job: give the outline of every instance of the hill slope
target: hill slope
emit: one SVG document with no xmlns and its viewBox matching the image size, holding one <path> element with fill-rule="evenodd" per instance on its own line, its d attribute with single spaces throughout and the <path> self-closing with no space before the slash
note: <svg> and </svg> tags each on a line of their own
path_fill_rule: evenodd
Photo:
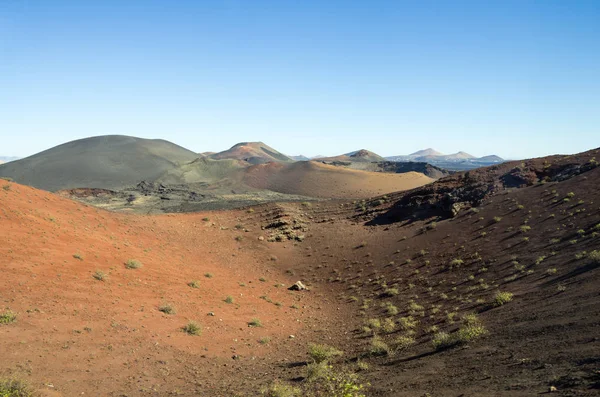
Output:
<svg viewBox="0 0 600 397">
<path fill-rule="evenodd" d="M 329 157 L 322 157 L 318 158 L 319 161 L 332 162 L 373 162 L 384 161 L 386 159 L 373 152 L 363 149 L 356 151 L 337 156 Z"/>
<path fill-rule="evenodd" d="M 9 177 L 20 183 L 51 191 L 81 187 L 113 189 L 118 189 L 135 184 L 143 180 L 153 180 L 179 164 L 192 161 L 198 157 L 196 153 L 164 140 L 153 140 L 117 135 L 107 135 L 77 140 L 63 144 L 26 158 L 5 164 L 0 166 L 0 176 Z"/>
<path fill-rule="evenodd" d="M 210 155 L 211 158 L 216 159 L 229 159 L 242 160 L 252 164 L 261 164 L 269 162 L 280 162 L 284 163 L 293 162 L 294 160 L 267 145 L 262 142 L 243 142 L 235 145 L 228 150 Z"/>
<path fill-rule="evenodd" d="M 333 198 L 363 198 L 412 188 L 430 183 L 433 179 L 419 173 L 411 172 L 400 174 L 361 171 L 328 165 L 314 161 L 294 163 L 290 165 L 274 164 L 257 165 L 247 169 L 243 178 L 244 182 L 250 186 L 257 188 L 270 190 L 283 193 L 301 195 L 310 197 Z"/>
</svg>

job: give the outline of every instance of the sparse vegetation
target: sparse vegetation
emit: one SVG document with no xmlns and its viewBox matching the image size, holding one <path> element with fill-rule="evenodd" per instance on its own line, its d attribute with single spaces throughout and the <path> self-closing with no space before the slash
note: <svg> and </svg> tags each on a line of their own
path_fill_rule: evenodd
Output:
<svg viewBox="0 0 600 397">
<path fill-rule="evenodd" d="M 0 378 L 0 397 L 33 397 L 36 395 L 33 390 L 25 381 L 13 378 L 9 379 L 4 379 Z"/>
<path fill-rule="evenodd" d="M 134 259 L 130 259 L 125 263 L 125 267 L 128 269 L 138 269 L 142 267 L 142 265 L 140 261 Z"/>
<path fill-rule="evenodd" d="M 341 356 L 343 353 L 342 351 L 331 346 L 324 344 L 310 344 L 308 351 L 309 357 L 316 363 L 328 362 L 335 357 Z"/>
<path fill-rule="evenodd" d="M 493 299 L 493 305 L 497 307 L 505 304 L 511 301 L 512 301 L 514 295 L 510 292 L 502 292 L 498 291 L 495 295 Z"/>
<path fill-rule="evenodd" d="M 0 324 L 8 324 L 12 323 L 16 321 L 17 317 L 16 313 L 10 310 L 6 310 L 2 312 L 0 312 Z M 0 397 L 2 396 L 0 393 Z"/>
<path fill-rule="evenodd" d="M 200 284 L 199 281 L 195 280 L 191 280 L 187 285 L 192 288 L 196 288 L 194 289 L 200 288 Z"/>
<path fill-rule="evenodd" d="M 262 327 L 262 323 L 260 319 L 256 318 L 252 318 L 248 323 L 248 326 L 251 327 Z"/>
<path fill-rule="evenodd" d="M 97 270 L 93 273 L 92 277 L 97 280 L 101 281 L 105 281 L 107 279 L 107 275 L 103 271 Z"/>
<path fill-rule="evenodd" d="M 392 352 L 389 346 L 380 338 L 376 336 L 372 338 L 369 353 L 374 356 L 379 356 L 388 355 Z"/>
<path fill-rule="evenodd" d="M 183 328 L 182 326 L 182 330 L 186 333 L 190 335 L 198 336 L 201 335 L 202 330 L 200 325 L 193 321 L 189 321 Z"/>
<path fill-rule="evenodd" d="M 224 302 L 230 304 L 234 303 L 234 300 L 232 296 L 227 296 L 224 300 Z"/>
<path fill-rule="evenodd" d="M 161 305 L 158 307 L 158 310 L 166 314 L 167 314 L 171 315 L 176 313 L 176 310 L 174 306 L 170 304 L 166 303 Z"/>
</svg>

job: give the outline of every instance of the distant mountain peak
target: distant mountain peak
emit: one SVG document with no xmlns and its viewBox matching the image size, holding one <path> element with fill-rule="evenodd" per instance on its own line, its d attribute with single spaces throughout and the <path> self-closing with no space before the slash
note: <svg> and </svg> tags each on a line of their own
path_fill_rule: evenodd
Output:
<svg viewBox="0 0 600 397">
<path fill-rule="evenodd" d="M 420 150 L 418 151 L 410 154 L 409 156 L 414 157 L 435 156 L 441 156 L 444 154 L 431 148 L 426 148 L 428 149 Z"/>
</svg>

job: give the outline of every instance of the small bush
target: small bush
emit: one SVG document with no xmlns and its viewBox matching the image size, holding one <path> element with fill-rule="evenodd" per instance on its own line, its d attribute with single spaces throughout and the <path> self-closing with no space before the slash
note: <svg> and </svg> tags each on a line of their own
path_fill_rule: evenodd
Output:
<svg viewBox="0 0 600 397">
<path fill-rule="evenodd" d="M 302 396 L 302 391 L 298 388 L 284 383 L 279 381 L 276 381 L 261 391 L 261 394 L 266 397 L 297 397 Z"/>
<path fill-rule="evenodd" d="M 207 278 L 213 278 L 213 274 L 212 273 L 208 273 L 208 272 L 203 275 Z"/>
<path fill-rule="evenodd" d="M 592 262 L 593 263 L 597 264 L 600 263 L 600 250 L 595 250 L 593 251 L 592 251 L 587 255 L 588 257 Z"/>
<path fill-rule="evenodd" d="M 0 397 L 32 397 L 35 395 L 33 391 L 27 383 L 21 380 L 15 379 L 0 379 Z"/>
<path fill-rule="evenodd" d="M 251 327 L 262 327 L 262 323 L 260 319 L 256 318 L 254 318 L 248 322 L 248 326 Z"/>
<path fill-rule="evenodd" d="M 520 231 L 523 233 L 525 233 L 531 230 L 531 227 L 527 225 L 523 225 L 520 227 Z"/>
<path fill-rule="evenodd" d="M 125 267 L 128 269 L 138 269 L 142 267 L 142 266 L 141 262 L 138 261 L 133 259 L 129 259 L 125 264 Z"/>
<path fill-rule="evenodd" d="M 327 362 L 331 359 L 335 357 L 342 356 L 343 352 L 331 346 L 324 344 L 310 344 L 308 352 L 309 356 L 314 362 L 318 363 Z"/>
<path fill-rule="evenodd" d="M 367 324 L 368 327 L 373 330 L 377 330 L 381 328 L 381 323 L 379 319 L 373 318 L 374 319 L 369 319 L 366 324 Z"/>
<path fill-rule="evenodd" d="M 387 318 L 383 321 L 382 328 L 383 332 L 387 333 L 391 333 L 395 331 L 396 327 L 396 325 L 393 319 L 391 318 Z"/>
<path fill-rule="evenodd" d="M 501 217 L 497 216 L 493 218 L 493 220 L 495 223 L 499 223 L 502 219 Z"/>
<path fill-rule="evenodd" d="M 396 296 L 399 294 L 399 290 L 396 288 L 386 288 L 383 293 L 382 296 L 387 297 L 391 297 Z"/>
<path fill-rule="evenodd" d="M 374 356 L 380 356 L 389 355 L 391 352 L 391 350 L 387 344 L 382 340 L 378 337 L 374 337 L 371 341 L 371 345 L 369 351 L 370 354 Z"/>
<path fill-rule="evenodd" d="M 15 313 L 10 310 L 5 310 L 4 312 L 0 312 L 0 324 L 9 324 L 15 322 L 17 317 L 16 313 Z M 2 396 L 1 393 L 0 396 Z"/>
<path fill-rule="evenodd" d="M 514 295 L 510 292 L 497 292 L 493 300 L 493 305 L 497 307 L 505 304 L 511 301 L 512 301 Z"/>
<path fill-rule="evenodd" d="M 230 304 L 234 303 L 234 300 L 232 296 L 227 296 L 224 300 L 224 302 Z"/>
<path fill-rule="evenodd" d="M 395 349 L 399 351 L 402 351 L 407 349 L 413 346 L 416 342 L 414 338 L 410 336 L 401 336 L 395 339 Z"/>
<path fill-rule="evenodd" d="M 197 280 L 193 280 L 187 284 L 189 287 L 194 288 L 200 288 L 200 285 L 198 281 Z"/>
<path fill-rule="evenodd" d="M 174 314 L 176 313 L 176 309 L 170 304 L 163 304 L 159 306 L 158 310 L 166 314 L 170 314 L 168 315 Z"/>
<path fill-rule="evenodd" d="M 202 330 L 200 325 L 193 321 L 191 321 L 183 327 L 182 326 L 182 330 L 186 333 L 190 335 L 198 336 L 201 335 Z"/>
<path fill-rule="evenodd" d="M 95 279 L 100 281 L 104 281 L 107 279 L 107 275 L 103 272 L 99 270 L 96 270 L 92 276 Z"/>
<path fill-rule="evenodd" d="M 73 255 L 73 258 L 83 261 L 83 258 L 81 254 L 77 253 Z"/>
<path fill-rule="evenodd" d="M 455 259 L 454 259 L 451 261 L 449 263 L 450 268 L 457 268 L 461 266 L 465 262 L 461 259 L 457 259 L 459 258 Z"/>
<path fill-rule="evenodd" d="M 409 330 L 414 329 L 418 325 L 419 321 L 414 319 L 412 316 L 408 316 L 410 317 L 402 317 L 399 319 L 399 323 L 400 327 L 404 330 Z"/>
<path fill-rule="evenodd" d="M 453 346 L 455 342 L 451 335 L 445 332 L 439 332 L 434 335 L 434 336 L 432 340 L 433 347 L 437 350 L 439 350 Z"/>
<path fill-rule="evenodd" d="M 460 328 L 459 329 L 456 334 L 456 343 L 466 343 L 485 335 L 487 331 L 483 325 L 478 323 L 466 325 Z"/>
</svg>

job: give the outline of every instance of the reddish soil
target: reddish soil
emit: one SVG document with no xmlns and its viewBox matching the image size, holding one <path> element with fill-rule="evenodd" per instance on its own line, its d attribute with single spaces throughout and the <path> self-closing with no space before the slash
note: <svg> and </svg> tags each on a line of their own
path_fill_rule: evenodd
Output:
<svg viewBox="0 0 600 397">
<path fill-rule="evenodd" d="M 19 319 L 13 324 L 0 327 L 0 369 L 30 378 L 37 388 L 57 390 L 67 396 L 83 394 L 92 395 L 140 395 L 151 392 L 162 395 L 178 390 L 197 390 L 204 395 L 219 395 L 234 379 L 223 374 L 235 375 L 235 387 L 243 387 L 245 377 L 260 379 L 268 376 L 269 368 L 281 361 L 303 358 L 306 344 L 312 339 L 313 328 L 323 327 L 317 319 L 332 310 L 322 306 L 313 294 L 289 291 L 285 288 L 297 280 L 280 271 L 265 244 L 256 240 L 262 231 L 253 224 L 246 224 L 246 213 L 236 212 L 146 217 L 108 213 L 35 189 L 5 182 L 0 194 L 0 258 L 0 298 L 2 305 L 17 313 Z M 202 336 L 190 336 L 180 330 L 189 320 L 195 320 L 203 326 Z M 176 315 L 167 315 L 157 310 L 162 303 L 171 303 L 176 309 Z M 126 269 L 124 263 L 130 259 L 138 260 L 144 265 L 139 269 Z M 97 270 L 107 273 L 107 281 L 98 281 L 92 277 Z M 263 327 L 249 327 L 248 322 L 255 317 L 261 320 Z M 198 279 L 199 288 L 191 288 L 186 284 Z M 258 339 L 270 337 L 271 343 L 261 345 Z M 224 303 L 226 296 L 233 296 L 234 304 Z M 241 223 L 248 232 L 234 228 Z"/>
</svg>

